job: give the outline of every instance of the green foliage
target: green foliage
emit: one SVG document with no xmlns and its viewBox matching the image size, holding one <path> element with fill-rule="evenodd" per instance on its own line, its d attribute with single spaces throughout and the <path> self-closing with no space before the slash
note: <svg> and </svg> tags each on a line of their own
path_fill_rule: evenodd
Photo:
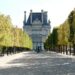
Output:
<svg viewBox="0 0 75 75">
<path fill-rule="evenodd" d="M 4 16 L 2 13 L 0 16 L 0 45 L 4 46 L 8 46 L 10 43 L 10 32 L 12 25 L 11 21 L 9 16 Z"/>
<path fill-rule="evenodd" d="M 70 37 L 69 38 L 70 42 L 75 43 L 75 10 L 73 10 L 68 17 L 68 20 L 70 28 Z"/>
<path fill-rule="evenodd" d="M 48 36 L 48 38 L 45 43 L 44 46 L 45 44 L 45 49 L 50 49 L 51 47 L 55 47 L 57 45 L 58 37 L 58 33 L 57 32 L 58 28 L 54 28 L 52 33 Z"/>
<path fill-rule="evenodd" d="M 52 47 L 52 46 L 54 47 L 58 45 L 68 45 L 70 42 L 69 42 L 69 36 L 71 36 L 71 38 L 70 38 L 72 40 L 74 35 L 73 35 L 74 33 L 73 33 L 75 29 L 75 18 L 74 19 L 72 17 L 75 16 L 75 15 L 73 15 L 73 12 L 71 12 L 71 14 L 68 19 L 66 19 L 66 21 L 57 28 L 54 28 L 51 34 L 51 33 L 45 43 L 46 46 L 47 46 L 47 49 L 48 47 Z M 71 27 L 69 24 L 71 24 L 72 23 Z M 71 18 L 70 17 L 71 17 Z M 72 33 L 72 34 L 71 34 Z"/>
<path fill-rule="evenodd" d="M 57 45 L 58 37 L 58 33 L 57 32 L 58 28 L 54 28 L 52 34 L 52 42 L 55 47 Z"/>
<path fill-rule="evenodd" d="M 52 42 L 51 38 L 51 34 L 50 34 L 44 44 L 44 48 L 47 49 L 49 49 L 50 48 L 52 44 L 50 43 Z"/>
<path fill-rule="evenodd" d="M 13 46 L 22 47 L 28 48 L 32 49 L 32 41 L 28 35 L 23 31 L 21 30 L 23 29 L 18 28 L 14 28 L 12 34 L 13 32 Z"/>
<path fill-rule="evenodd" d="M 70 42 L 69 41 L 70 30 L 69 27 L 68 20 L 67 20 L 61 25 L 60 26 L 58 29 L 58 44 L 61 45 L 66 45 Z"/>
<path fill-rule="evenodd" d="M 23 31 L 21 30 L 23 29 L 18 28 L 14 28 L 12 23 L 11 20 L 10 16 L 6 16 L 2 14 L 0 14 L 0 46 L 12 47 L 16 46 L 14 47 L 19 47 L 28 48 L 32 49 L 32 41 L 30 37 Z"/>
</svg>

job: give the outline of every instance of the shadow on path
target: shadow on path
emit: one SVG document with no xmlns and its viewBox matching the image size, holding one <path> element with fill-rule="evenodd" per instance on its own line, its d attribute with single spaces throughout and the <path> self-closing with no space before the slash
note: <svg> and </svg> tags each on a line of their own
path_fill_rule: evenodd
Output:
<svg viewBox="0 0 75 75">
<path fill-rule="evenodd" d="M 48 54 L 50 53 L 46 53 L 42 54 L 44 53 L 38 54 L 37 54 L 33 52 L 34 53 L 30 52 L 32 53 L 23 53 L 23 57 L 21 58 L 15 59 L 7 63 L 7 67 L 5 68 L 1 68 L 0 71 L 0 75 L 75 75 L 75 61 L 73 61 L 73 63 L 71 58 L 65 58 L 57 54 L 55 54 L 56 57 L 54 57 L 54 52 L 52 55 L 52 53 Z"/>
</svg>

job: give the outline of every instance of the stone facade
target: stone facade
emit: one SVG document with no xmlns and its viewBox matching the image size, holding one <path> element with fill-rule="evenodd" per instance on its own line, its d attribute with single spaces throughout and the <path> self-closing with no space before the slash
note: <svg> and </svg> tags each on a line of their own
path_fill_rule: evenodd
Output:
<svg viewBox="0 0 75 75">
<path fill-rule="evenodd" d="M 50 21 L 48 21 L 47 14 L 47 12 L 42 10 L 40 11 L 42 12 L 32 12 L 32 10 L 31 10 L 28 18 L 26 22 L 26 10 L 24 13 L 24 19 L 23 26 L 23 30 L 27 32 L 32 39 L 33 45 L 33 49 L 35 50 L 39 48 L 41 49 L 39 50 L 44 50 L 44 43 L 47 38 L 49 33 L 50 33 Z"/>
</svg>

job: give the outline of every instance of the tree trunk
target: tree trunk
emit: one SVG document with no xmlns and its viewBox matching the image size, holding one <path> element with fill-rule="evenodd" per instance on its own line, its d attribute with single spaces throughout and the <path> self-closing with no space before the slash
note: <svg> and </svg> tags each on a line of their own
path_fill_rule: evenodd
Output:
<svg viewBox="0 0 75 75">
<path fill-rule="evenodd" d="M 68 55 L 67 45 L 66 48 L 66 55 Z"/>
<path fill-rule="evenodd" d="M 70 52 L 69 50 L 71 56 L 71 44 L 70 46 Z"/>
<path fill-rule="evenodd" d="M 73 44 L 73 55 L 75 55 L 75 44 Z"/>
</svg>

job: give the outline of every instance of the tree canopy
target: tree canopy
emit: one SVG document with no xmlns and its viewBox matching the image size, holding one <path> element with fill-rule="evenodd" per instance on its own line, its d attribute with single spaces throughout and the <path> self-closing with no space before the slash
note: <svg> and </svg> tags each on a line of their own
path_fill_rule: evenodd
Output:
<svg viewBox="0 0 75 75">
<path fill-rule="evenodd" d="M 28 34 L 24 32 L 21 28 L 13 27 L 13 24 L 12 24 L 10 16 L 5 16 L 4 14 L 0 14 L 0 46 L 12 47 L 16 46 L 17 47 L 23 47 L 30 48 L 31 50 L 32 46 L 32 41 L 30 37 L 29 38 Z"/>
<path fill-rule="evenodd" d="M 47 48 L 49 46 L 50 48 L 53 43 L 53 46 L 60 45 L 67 45 L 75 43 L 75 9 L 72 11 L 71 11 L 68 17 L 65 21 L 65 22 L 61 24 L 56 28 L 53 29 L 52 34 L 51 32 L 48 38 L 45 43 L 46 46 L 47 44 Z"/>
</svg>

